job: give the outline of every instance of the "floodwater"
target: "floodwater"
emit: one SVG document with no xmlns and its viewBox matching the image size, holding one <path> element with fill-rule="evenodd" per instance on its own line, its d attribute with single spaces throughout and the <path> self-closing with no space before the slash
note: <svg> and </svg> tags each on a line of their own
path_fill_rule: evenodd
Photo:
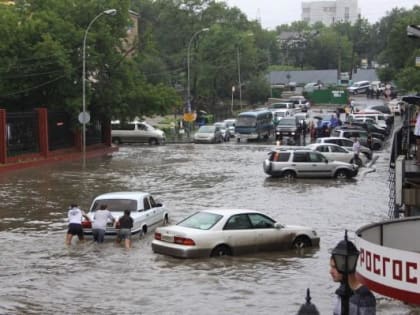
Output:
<svg viewBox="0 0 420 315">
<path fill-rule="evenodd" d="M 266 177 L 261 165 L 272 144 L 231 143 L 208 145 L 183 144 L 159 146 L 124 146 L 110 157 L 90 159 L 84 171 L 80 162 L 63 163 L 2 174 L 0 178 L 0 261 L 0 314 L 295 314 L 304 302 L 307 288 L 311 290 L 312 301 L 322 314 L 331 314 L 336 284 L 331 281 L 329 274 L 329 250 L 344 237 L 344 230 L 348 228 L 350 239 L 360 226 L 388 218 L 388 148 L 378 153 L 378 159 L 372 170 L 364 170 L 353 180 L 295 180 L 291 182 Z M 67 206 L 76 201 L 86 211 L 94 196 L 108 191 L 139 190 L 150 192 L 170 209 L 170 221 L 174 223 L 199 209 L 210 207 L 237 207 L 261 210 L 281 222 L 313 226 L 321 236 L 320 248 L 307 250 L 210 259 L 183 260 L 154 254 L 151 249 L 152 233 L 147 234 L 142 240 L 135 239 L 132 249 L 128 251 L 110 241 L 100 245 L 89 242 L 68 247 L 64 246 Z M 377 294 L 378 314 L 420 314 L 419 310 Z"/>
</svg>

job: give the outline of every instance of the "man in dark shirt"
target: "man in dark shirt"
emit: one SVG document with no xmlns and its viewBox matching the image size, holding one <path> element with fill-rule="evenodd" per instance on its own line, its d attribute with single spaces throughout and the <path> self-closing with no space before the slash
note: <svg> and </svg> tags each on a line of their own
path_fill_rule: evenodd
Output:
<svg viewBox="0 0 420 315">
<path fill-rule="evenodd" d="M 130 210 L 124 210 L 124 215 L 119 218 L 118 222 L 120 230 L 119 229 L 117 241 L 120 242 L 122 241 L 120 240 L 124 240 L 125 248 L 127 249 L 131 248 L 131 229 L 133 226 L 133 220 L 131 216 L 130 215 Z"/>
</svg>

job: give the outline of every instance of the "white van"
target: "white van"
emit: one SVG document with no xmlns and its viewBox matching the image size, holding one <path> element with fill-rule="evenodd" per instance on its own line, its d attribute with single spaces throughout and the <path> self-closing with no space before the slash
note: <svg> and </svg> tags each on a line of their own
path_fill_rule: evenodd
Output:
<svg viewBox="0 0 420 315">
<path fill-rule="evenodd" d="M 386 119 L 385 115 L 381 112 L 377 111 L 362 111 L 351 114 L 350 113 L 350 118 L 353 119 L 355 119 L 367 117 L 374 118 L 376 124 L 382 127 L 387 128 Z"/>
<path fill-rule="evenodd" d="M 152 126 L 145 122 L 135 121 L 124 123 L 122 123 L 118 120 L 114 121 L 111 121 L 111 132 L 112 142 L 116 144 L 127 143 L 148 143 L 151 145 L 155 145 L 162 144 L 166 141 L 166 137 L 163 131 Z"/>
</svg>

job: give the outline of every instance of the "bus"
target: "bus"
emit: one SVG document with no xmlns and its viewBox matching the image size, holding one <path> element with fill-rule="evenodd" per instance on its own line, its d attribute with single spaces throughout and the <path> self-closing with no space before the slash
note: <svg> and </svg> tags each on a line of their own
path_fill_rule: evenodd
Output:
<svg viewBox="0 0 420 315">
<path fill-rule="evenodd" d="M 267 109 L 258 110 L 242 112 L 238 115 L 235 127 L 235 136 L 238 143 L 242 140 L 259 140 L 263 139 L 267 140 L 270 136 L 274 134 L 273 113 Z"/>
</svg>

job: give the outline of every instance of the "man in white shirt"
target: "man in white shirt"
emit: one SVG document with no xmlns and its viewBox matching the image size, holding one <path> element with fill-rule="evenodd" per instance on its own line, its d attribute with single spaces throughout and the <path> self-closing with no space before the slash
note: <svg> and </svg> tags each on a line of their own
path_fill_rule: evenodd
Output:
<svg viewBox="0 0 420 315">
<path fill-rule="evenodd" d="M 68 211 L 68 220 L 69 222 L 68 229 L 66 237 L 66 243 L 67 245 L 71 245 L 73 235 L 77 235 L 79 239 L 79 241 L 84 241 L 83 229 L 82 224 L 82 219 L 84 216 L 86 220 L 90 221 L 86 214 L 75 204 L 71 204 Z"/>
<path fill-rule="evenodd" d="M 107 205 L 103 203 L 100 207 L 100 209 L 95 212 L 93 221 L 92 226 L 92 231 L 93 237 L 95 242 L 99 243 L 103 243 L 104 241 L 106 228 L 108 220 L 109 218 L 113 223 L 115 222 L 115 218 L 114 218 L 109 210 L 107 210 Z"/>
</svg>

